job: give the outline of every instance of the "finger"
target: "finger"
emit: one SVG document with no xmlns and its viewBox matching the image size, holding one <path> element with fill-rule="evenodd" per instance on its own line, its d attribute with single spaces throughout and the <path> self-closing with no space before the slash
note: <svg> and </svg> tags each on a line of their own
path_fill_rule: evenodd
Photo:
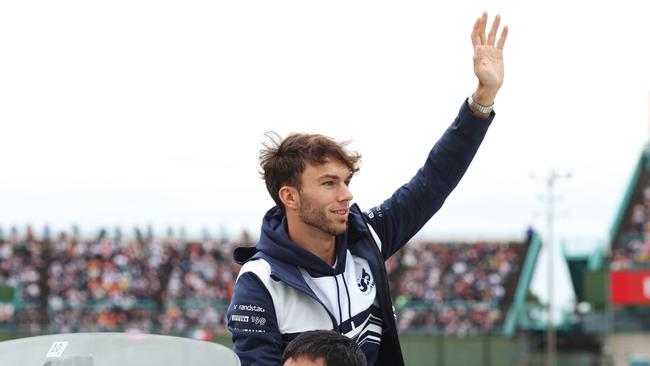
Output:
<svg viewBox="0 0 650 366">
<path fill-rule="evenodd" d="M 487 44 L 487 45 L 492 46 L 494 46 L 497 33 L 500 22 L 500 15 L 497 15 L 494 20 L 492 26 L 488 35 Z"/>
<path fill-rule="evenodd" d="M 479 34 L 481 42 L 481 45 L 484 45 L 486 41 L 485 36 L 485 32 L 487 20 L 488 15 L 487 12 L 483 12 L 481 19 L 480 29 L 479 30 Z"/>
<path fill-rule="evenodd" d="M 481 40 L 479 34 L 481 18 L 477 18 L 477 19 L 474 24 L 471 35 L 472 43 L 472 44 L 474 48 L 478 45 L 480 45 Z"/>
<path fill-rule="evenodd" d="M 498 42 L 497 45 L 497 49 L 502 50 L 503 50 L 506 40 L 508 33 L 508 26 L 505 26 L 503 29 Z"/>
</svg>

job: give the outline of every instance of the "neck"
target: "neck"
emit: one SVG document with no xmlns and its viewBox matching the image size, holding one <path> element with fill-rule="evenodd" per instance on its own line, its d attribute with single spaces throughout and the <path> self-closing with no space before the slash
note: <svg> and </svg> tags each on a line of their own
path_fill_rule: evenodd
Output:
<svg viewBox="0 0 650 366">
<path fill-rule="evenodd" d="M 287 212 L 287 219 L 288 233 L 291 240 L 304 249 L 317 256 L 326 263 L 333 267 L 335 261 L 335 246 L 336 237 L 310 225 L 305 224 L 295 213 Z"/>
</svg>

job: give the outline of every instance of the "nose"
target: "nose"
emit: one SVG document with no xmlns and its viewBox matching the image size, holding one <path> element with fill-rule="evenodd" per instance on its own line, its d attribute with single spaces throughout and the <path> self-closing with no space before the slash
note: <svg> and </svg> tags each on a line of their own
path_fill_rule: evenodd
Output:
<svg viewBox="0 0 650 366">
<path fill-rule="evenodd" d="M 339 200 L 342 201 L 351 201 L 353 198 L 352 192 L 350 190 L 348 185 L 344 184 L 342 186 L 341 194 Z"/>
</svg>

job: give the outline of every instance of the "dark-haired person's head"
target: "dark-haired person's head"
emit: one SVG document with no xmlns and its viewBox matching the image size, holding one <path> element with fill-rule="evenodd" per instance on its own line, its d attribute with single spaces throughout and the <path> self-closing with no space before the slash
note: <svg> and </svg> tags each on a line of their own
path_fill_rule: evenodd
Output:
<svg viewBox="0 0 650 366">
<path fill-rule="evenodd" d="M 355 152 L 350 152 L 345 149 L 349 142 L 338 142 L 327 136 L 318 134 L 311 134 L 293 133 L 283 139 L 274 132 L 270 131 L 266 133 L 267 140 L 264 144 L 259 156 L 261 168 L 261 175 L 265 182 L 268 191 L 275 203 L 280 207 L 285 206 L 280 196 L 280 191 L 283 186 L 290 186 L 302 191 L 304 183 L 301 178 L 307 166 L 320 166 L 332 161 L 336 162 L 344 167 L 347 172 L 351 175 L 359 171 L 361 155 Z"/>
<path fill-rule="evenodd" d="M 365 356 L 358 346 L 355 341 L 345 336 L 333 331 L 323 330 L 305 331 L 288 344 L 284 351 L 282 358 L 282 366 L 367 366 L 367 362 Z"/>
</svg>

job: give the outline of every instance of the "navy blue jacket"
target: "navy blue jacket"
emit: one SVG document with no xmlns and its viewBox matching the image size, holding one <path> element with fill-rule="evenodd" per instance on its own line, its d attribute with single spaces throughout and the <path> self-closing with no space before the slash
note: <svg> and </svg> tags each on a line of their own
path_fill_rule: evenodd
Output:
<svg viewBox="0 0 650 366">
<path fill-rule="evenodd" d="M 361 212 L 356 204 L 350 208 L 348 231 L 336 238 L 336 265 L 332 267 L 313 254 L 294 243 L 288 236 L 286 218 L 282 210 L 277 206 L 268 211 L 264 218 L 260 239 L 255 247 L 235 249 L 235 260 L 243 264 L 228 311 L 228 326 L 233 335 L 234 349 L 244 365 L 280 365 L 282 351 L 287 343 L 303 331 L 315 329 L 333 329 L 356 340 L 371 365 L 404 365 L 403 361 L 384 262 L 414 236 L 442 205 L 466 171 L 486 133 L 495 113 L 485 119 L 474 116 L 464 102 L 455 120 L 431 150 L 423 166 L 412 179 L 381 204 L 365 212 Z M 337 302 L 327 300 L 337 298 Z"/>
</svg>

